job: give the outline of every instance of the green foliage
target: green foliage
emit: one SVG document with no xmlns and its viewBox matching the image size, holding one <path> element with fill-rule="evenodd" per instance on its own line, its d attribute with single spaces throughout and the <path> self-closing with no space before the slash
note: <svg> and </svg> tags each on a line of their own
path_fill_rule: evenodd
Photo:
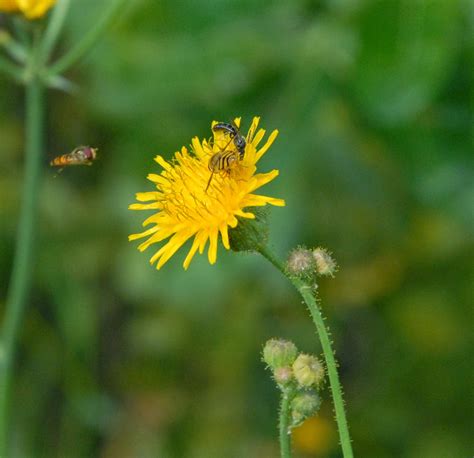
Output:
<svg viewBox="0 0 474 458">
<path fill-rule="evenodd" d="M 280 177 L 268 186 L 267 194 L 284 198 L 288 206 L 270 213 L 270 241 L 281 254 L 300 244 L 328 246 L 340 266 L 335 278 L 319 280 L 339 360 L 355 455 L 371 458 L 468 456 L 472 452 L 469 423 L 469 322 L 472 269 L 472 180 L 469 103 L 471 58 L 465 1 L 296 0 L 291 2 L 150 2 L 132 1 L 102 42 L 68 77 L 81 88 L 76 96 L 50 92 L 44 180 L 40 190 L 41 211 L 36 248 L 35 284 L 22 336 L 15 388 L 14 437 L 16 456 L 257 457 L 278 455 L 274 416 L 278 397 L 259 360 L 261 344 L 274 335 L 281 335 L 317 354 L 313 329 L 295 292 L 258 256 L 219 251 L 217 265 L 211 266 L 199 255 L 187 272 L 182 271 L 183 251 L 158 273 L 126 238 L 140 226 L 142 216 L 127 210 L 136 192 L 153 189 L 145 174 L 160 171 L 152 159 L 157 153 L 169 157 L 194 136 L 210 137 L 209 122 L 242 116 L 244 131 L 253 115 L 261 115 L 264 128 L 281 130 L 271 152 L 262 161 L 263 170 L 280 169 Z M 21 91 L 0 75 L 0 249 L 1 307 L 6 296 L 19 208 L 23 161 Z M 68 169 L 56 177 L 47 164 L 52 157 L 68 152 L 81 143 L 99 147 L 99 159 L 93 167 Z M 68 22 L 66 41 L 75 42 L 98 16 L 102 2 L 83 0 L 74 3 Z M 339 456 L 336 441 L 307 456 Z M 319 415 L 332 423 L 332 412 L 323 409 Z M 295 439 L 294 446 L 303 455 L 305 447 Z"/>
</svg>

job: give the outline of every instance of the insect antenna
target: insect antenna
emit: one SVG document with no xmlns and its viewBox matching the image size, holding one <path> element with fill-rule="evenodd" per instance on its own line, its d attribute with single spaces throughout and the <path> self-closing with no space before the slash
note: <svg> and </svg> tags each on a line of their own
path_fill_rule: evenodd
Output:
<svg viewBox="0 0 474 458">
<path fill-rule="evenodd" d="M 231 137 L 228 143 L 222 148 L 220 148 L 221 153 L 222 152 L 225 151 L 231 142 L 232 142 L 233 138 L 234 137 Z"/>
</svg>

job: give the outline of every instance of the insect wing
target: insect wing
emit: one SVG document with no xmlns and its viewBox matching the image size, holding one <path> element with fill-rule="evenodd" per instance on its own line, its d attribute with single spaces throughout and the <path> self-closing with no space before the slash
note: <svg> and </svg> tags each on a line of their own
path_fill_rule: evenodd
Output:
<svg viewBox="0 0 474 458">
<path fill-rule="evenodd" d="M 75 149 L 70 153 L 69 154 L 69 160 L 71 165 L 76 164 L 78 165 L 86 163 L 88 160 L 88 158 L 84 149 L 84 148 L 80 147 Z"/>
</svg>

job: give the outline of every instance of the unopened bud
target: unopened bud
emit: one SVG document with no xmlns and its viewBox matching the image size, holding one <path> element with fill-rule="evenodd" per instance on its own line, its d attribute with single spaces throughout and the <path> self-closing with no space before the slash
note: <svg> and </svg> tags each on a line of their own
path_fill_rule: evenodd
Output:
<svg viewBox="0 0 474 458">
<path fill-rule="evenodd" d="M 329 276 L 333 277 L 335 272 L 337 271 L 337 264 L 326 249 L 319 247 L 313 250 L 312 255 L 316 263 L 316 270 L 319 275 L 325 276 Z"/>
<path fill-rule="evenodd" d="M 292 365 L 295 379 L 301 387 L 308 388 L 312 386 L 318 386 L 323 381 L 325 372 L 322 364 L 316 356 L 305 354 L 300 354 Z"/>
<path fill-rule="evenodd" d="M 284 367 L 280 367 L 275 369 L 273 374 L 274 378 L 278 385 L 286 385 L 293 380 L 293 372 L 291 367 L 290 366 L 286 366 Z"/>
<path fill-rule="evenodd" d="M 296 395 L 291 404 L 292 410 L 292 427 L 298 426 L 306 419 L 316 414 L 319 409 L 321 402 L 319 397 L 316 393 L 312 392 L 307 392 Z"/>
<path fill-rule="evenodd" d="M 265 345 L 263 351 L 263 360 L 274 372 L 277 368 L 281 368 L 291 366 L 295 360 L 298 352 L 296 347 L 293 342 L 280 339 L 270 339 Z"/>
<path fill-rule="evenodd" d="M 287 269 L 289 273 L 298 276 L 306 275 L 312 273 L 316 266 L 316 262 L 310 250 L 303 247 L 298 247 L 291 252 L 288 258 L 287 265 Z"/>
</svg>

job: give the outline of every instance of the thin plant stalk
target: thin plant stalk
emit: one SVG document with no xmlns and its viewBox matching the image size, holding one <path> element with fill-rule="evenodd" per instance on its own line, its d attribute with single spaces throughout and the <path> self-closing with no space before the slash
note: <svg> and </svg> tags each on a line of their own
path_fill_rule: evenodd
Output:
<svg viewBox="0 0 474 458">
<path fill-rule="evenodd" d="M 27 61 L 28 54 L 24 46 L 20 43 L 12 36 L 8 32 L 4 32 L 0 31 L 0 45 L 8 55 L 13 61 L 22 65 Z"/>
<path fill-rule="evenodd" d="M 0 458 L 8 456 L 8 444 L 10 420 L 9 399 L 12 385 L 15 353 L 32 281 L 34 237 L 37 217 L 43 142 L 44 118 L 44 95 L 46 83 L 63 88 L 64 84 L 59 75 L 75 63 L 89 51 L 112 21 L 126 0 L 112 0 L 108 9 L 78 44 L 55 63 L 54 67 L 47 68 L 47 62 L 58 40 L 71 0 L 60 0 L 53 13 L 47 29 L 41 40 L 39 27 L 33 30 L 34 41 L 30 50 L 30 39 L 26 24 L 22 21 L 15 20 L 15 29 L 29 55 L 22 69 L 0 55 L 0 70 L 17 80 L 26 83 L 26 127 L 25 131 L 26 143 L 25 165 L 22 198 L 13 265 L 6 303 L 0 343 Z"/>
<path fill-rule="evenodd" d="M 281 272 L 284 276 L 288 278 L 293 285 L 299 292 L 307 306 L 318 334 L 324 354 L 334 406 L 336 420 L 338 427 L 340 442 L 344 458 L 353 458 L 353 454 L 342 394 L 342 389 L 337 370 L 337 365 L 328 332 L 322 314 L 312 290 L 312 287 L 296 277 L 290 276 L 283 265 L 266 246 L 259 246 L 259 252 Z"/>
<path fill-rule="evenodd" d="M 291 398 L 290 393 L 286 390 L 282 390 L 281 397 L 279 415 L 279 437 L 281 458 L 291 458 L 291 436 L 289 428 L 289 422 L 290 410 Z"/>
<path fill-rule="evenodd" d="M 40 48 L 41 60 L 45 63 L 47 63 L 54 49 L 63 27 L 70 4 L 70 0 L 59 0 L 52 12 L 47 28 L 44 34 Z"/>
<path fill-rule="evenodd" d="M 56 62 L 51 66 L 48 72 L 51 75 L 56 75 L 61 74 L 81 59 L 95 44 L 103 33 L 113 21 L 127 0 L 111 0 L 110 5 L 105 12 L 90 29 L 81 40 Z"/>
<path fill-rule="evenodd" d="M 44 89 L 38 75 L 33 75 L 26 84 L 26 127 L 25 131 L 26 145 L 24 176 L 21 205 L 14 258 L 2 329 L 0 352 L 0 457 L 8 457 L 8 429 L 11 424 L 10 417 L 9 400 L 13 377 L 14 358 L 32 280 L 33 252 L 35 242 L 34 238 L 37 225 L 37 217 L 43 142 L 44 116 L 43 93 Z"/>
</svg>

